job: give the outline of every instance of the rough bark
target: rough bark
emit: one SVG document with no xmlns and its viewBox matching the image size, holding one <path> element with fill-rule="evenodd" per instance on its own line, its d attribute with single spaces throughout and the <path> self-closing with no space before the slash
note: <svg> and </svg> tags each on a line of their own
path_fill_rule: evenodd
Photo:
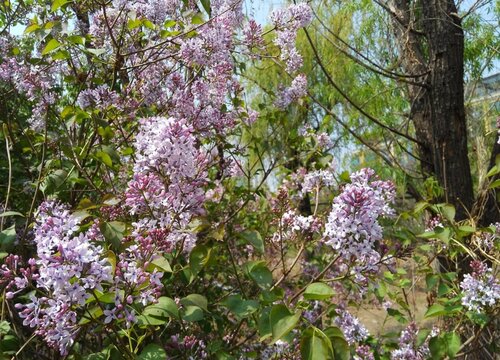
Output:
<svg viewBox="0 0 500 360">
<path fill-rule="evenodd" d="M 411 114 L 417 137 L 420 142 L 419 153 L 422 160 L 421 167 L 424 174 L 433 174 L 444 189 L 445 195 L 443 200 L 454 205 L 457 211 L 457 219 L 461 220 L 469 217 L 473 202 L 473 191 L 467 145 L 467 131 L 464 104 L 464 86 L 463 82 L 464 66 L 464 35 L 454 2 L 450 0 L 428 0 L 424 1 L 394 0 L 389 7 L 395 26 L 395 32 L 400 48 L 403 66 L 406 73 L 414 76 L 422 82 L 422 86 L 409 85 L 408 93 L 412 105 Z"/>
</svg>

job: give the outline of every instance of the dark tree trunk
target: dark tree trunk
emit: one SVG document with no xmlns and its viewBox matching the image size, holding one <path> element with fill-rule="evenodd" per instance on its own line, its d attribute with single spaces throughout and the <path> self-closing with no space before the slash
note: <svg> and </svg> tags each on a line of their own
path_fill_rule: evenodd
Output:
<svg viewBox="0 0 500 360">
<path fill-rule="evenodd" d="M 445 192 L 443 200 L 455 206 L 458 220 L 467 218 L 472 210 L 473 200 L 473 191 L 467 145 L 467 131 L 464 104 L 464 86 L 463 82 L 464 66 L 464 35 L 454 2 L 450 0 L 428 0 L 424 1 L 394 0 L 388 8 L 392 15 L 397 39 L 400 47 L 402 63 L 406 73 L 421 81 L 421 86 L 410 85 L 408 90 L 411 103 L 411 116 L 419 143 L 418 148 L 421 159 L 421 167 L 424 174 L 435 176 Z"/>
</svg>

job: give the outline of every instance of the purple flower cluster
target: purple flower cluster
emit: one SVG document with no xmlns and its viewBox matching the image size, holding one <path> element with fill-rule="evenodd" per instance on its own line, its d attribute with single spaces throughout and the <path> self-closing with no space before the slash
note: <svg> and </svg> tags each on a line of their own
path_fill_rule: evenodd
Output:
<svg viewBox="0 0 500 360">
<path fill-rule="evenodd" d="M 0 287 L 5 287 L 7 299 L 12 299 L 18 293 L 25 289 L 31 281 L 36 280 L 38 276 L 35 259 L 29 259 L 26 267 L 24 267 L 20 257 L 17 255 L 10 254 L 4 259 L 4 263 L 0 268 Z"/>
<path fill-rule="evenodd" d="M 101 85 L 93 89 L 87 89 L 81 92 L 78 97 L 77 102 L 80 107 L 84 109 L 92 107 L 103 111 L 110 107 L 115 106 L 121 108 L 120 104 L 121 100 L 116 92 L 111 90 L 107 85 Z"/>
<path fill-rule="evenodd" d="M 335 184 L 335 178 L 332 169 L 326 169 L 324 170 L 318 170 L 309 172 L 304 176 L 303 181 L 301 187 L 301 191 L 303 194 L 315 191 L 320 188 L 326 186 L 331 186 Z"/>
<path fill-rule="evenodd" d="M 9 82 L 20 93 L 25 95 L 33 104 L 32 115 L 29 120 L 34 130 L 41 131 L 44 127 L 45 121 L 45 117 L 49 107 L 55 103 L 57 94 L 53 91 L 54 81 L 49 75 L 49 71 L 36 66 L 21 63 L 14 58 L 5 58 L 0 65 L 0 81 Z"/>
<path fill-rule="evenodd" d="M 390 206 L 395 197 L 395 187 L 391 182 L 376 180 L 374 171 L 370 169 L 363 169 L 351 175 L 351 183 L 346 185 L 341 193 L 334 199 L 332 210 L 329 215 L 324 234 L 325 243 L 331 246 L 347 260 L 354 259 L 361 263 L 373 263 L 373 259 L 380 258 L 373 255 L 376 241 L 382 240 L 382 228 L 377 219 L 382 216 L 392 216 L 395 212 Z"/>
<path fill-rule="evenodd" d="M 471 261 L 471 267 L 474 271 L 470 274 L 466 274 L 460 285 L 463 291 L 462 304 L 471 311 L 478 313 L 484 311 L 486 307 L 493 307 L 500 299 L 500 284 L 498 280 L 494 275 L 492 269 L 485 264 L 479 261 Z"/>
<path fill-rule="evenodd" d="M 293 102 L 294 102 L 303 97 L 307 94 L 307 77 L 303 74 L 299 74 L 292 82 L 290 87 L 286 88 L 279 92 L 278 96 L 275 102 L 276 106 L 283 109 Z"/>
<path fill-rule="evenodd" d="M 429 345 L 428 345 L 430 338 L 438 335 L 440 329 L 434 328 L 432 330 L 426 338 L 424 342 L 419 345 L 417 343 L 417 338 L 419 331 L 418 326 L 413 322 L 412 322 L 401 332 L 399 340 L 399 348 L 391 352 L 391 360 L 423 360 L 429 358 L 430 354 Z"/>
<path fill-rule="evenodd" d="M 276 37 L 274 42 L 281 51 L 280 59 L 286 63 L 286 69 L 290 74 L 296 71 L 302 66 L 303 60 L 301 56 L 298 52 L 295 46 L 296 37 L 298 29 L 306 26 L 312 21 L 312 15 L 310 7 L 304 3 L 290 6 L 286 9 L 282 9 L 275 11 L 271 14 L 271 20 L 276 29 Z"/>
<path fill-rule="evenodd" d="M 142 119 L 140 130 L 135 139 L 136 159 L 134 166 L 135 177 L 129 182 L 126 194 L 126 203 L 130 208 L 131 214 L 138 214 L 144 217 L 134 225 L 137 233 L 154 228 L 169 229 L 169 238 L 174 244 L 180 241 L 192 244 L 192 240 L 184 230 L 194 215 L 200 214 L 203 210 L 202 206 L 205 199 L 204 187 L 207 175 L 206 169 L 208 161 L 208 154 L 203 149 L 197 147 L 197 138 L 193 135 L 194 129 L 183 121 L 178 121 L 172 118 L 155 117 Z"/>
<path fill-rule="evenodd" d="M 357 347 L 355 351 L 356 353 L 353 358 L 353 360 L 373 360 L 375 359 L 372 348 L 370 346 L 366 345 L 361 345 Z"/>
<path fill-rule="evenodd" d="M 443 227 L 443 222 L 442 224 L 443 218 L 442 220 L 441 216 L 437 215 L 429 219 L 426 224 L 426 227 L 425 231 L 431 232 L 429 231 L 434 231 L 436 227 Z"/>
<path fill-rule="evenodd" d="M 369 334 L 368 330 L 361 324 L 359 320 L 346 310 L 344 309 L 339 309 L 340 314 L 335 320 L 335 324 L 341 329 L 347 342 L 351 345 L 365 340 L 368 338 Z"/>
<path fill-rule="evenodd" d="M 319 231 L 321 224 L 320 220 L 311 215 L 309 216 L 305 216 L 298 214 L 296 211 L 290 210 L 283 214 L 282 219 L 283 224 L 288 230 L 296 232 L 309 232 L 311 233 Z"/>
<path fill-rule="evenodd" d="M 93 244 L 86 233 L 79 232 L 79 220 L 70 213 L 68 208 L 55 202 L 45 202 L 40 206 L 34 229 L 38 258 L 35 262 L 39 272 L 36 281 L 36 287 L 40 295 L 31 294 L 29 303 L 15 305 L 19 310 L 24 325 L 36 328 L 35 332 L 44 338 L 49 345 L 58 348 L 62 354 L 66 354 L 68 349 L 72 344 L 79 329 L 78 322 L 78 311 L 82 309 L 95 290 L 102 291 L 104 282 L 108 282 L 112 279 L 111 268 L 106 259 L 101 258 L 102 248 Z"/>
</svg>

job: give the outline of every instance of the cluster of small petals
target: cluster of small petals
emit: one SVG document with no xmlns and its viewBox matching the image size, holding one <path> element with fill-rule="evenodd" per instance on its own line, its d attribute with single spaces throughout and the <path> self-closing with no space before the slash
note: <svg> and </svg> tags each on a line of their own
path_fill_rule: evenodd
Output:
<svg viewBox="0 0 500 360">
<path fill-rule="evenodd" d="M 76 309 L 85 305 L 93 290 L 102 290 L 102 283 L 111 281 L 111 267 L 105 259 L 101 259 L 102 248 L 93 244 L 86 233 L 79 232 L 79 220 L 72 215 L 66 207 L 55 202 L 44 202 L 40 207 L 34 229 L 38 258 L 36 262 L 38 273 L 35 286 L 47 295 L 41 297 L 31 296 L 29 304 L 17 304 L 24 325 L 36 328 L 35 332 L 43 337 L 50 346 L 57 347 L 62 354 L 66 354 L 68 347 L 72 345 L 79 328 Z"/>
<path fill-rule="evenodd" d="M 335 319 L 335 323 L 342 331 L 347 342 L 351 345 L 365 340 L 368 338 L 369 334 L 368 330 L 361 324 L 359 320 L 346 310 L 340 310 L 339 316 Z"/>
<path fill-rule="evenodd" d="M 356 348 L 356 353 L 353 358 L 355 360 L 374 360 L 375 358 L 373 352 L 373 351 L 370 346 L 366 345 L 361 345 Z"/>
<path fill-rule="evenodd" d="M 306 26 L 310 23 L 312 16 L 310 7 L 304 3 L 290 6 L 288 9 L 282 9 L 275 11 L 271 14 L 271 21 L 276 28 L 276 37 L 274 41 L 281 51 L 280 59 L 286 63 L 286 70 L 290 73 L 297 71 L 302 65 L 303 60 L 295 47 L 296 34 L 298 29 Z"/>
<path fill-rule="evenodd" d="M 498 117 L 497 120 L 496 124 L 497 126 L 498 131 L 497 132 L 499 136 L 497 142 L 499 145 L 500 143 L 500 117 Z"/>
<path fill-rule="evenodd" d="M 439 216 L 435 216 L 429 219 L 429 221 L 427 222 L 425 231 L 434 231 L 436 227 L 443 227 L 442 220 L 442 218 L 438 215 Z"/>
<path fill-rule="evenodd" d="M 482 250 L 490 251 L 500 244 L 500 224 L 498 221 L 497 223 L 491 224 L 490 227 L 494 229 L 492 233 L 489 233 L 485 232 L 480 234 L 479 239 L 479 245 L 484 249 Z"/>
<path fill-rule="evenodd" d="M 6 58 L 0 65 L 0 81 L 8 82 L 14 86 L 17 91 L 25 95 L 29 101 L 33 102 L 32 115 L 29 120 L 31 125 L 34 130 L 39 131 L 44 127 L 45 120 L 44 118 L 50 105 L 54 104 L 56 100 L 56 95 L 53 89 L 54 80 L 48 75 L 48 71 L 37 66 L 25 64 L 21 63 L 14 58 Z"/>
<path fill-rule="evenodd" d="M 287 106 L 303 97 L 307 94 L 307 79 L 304 74 L 300 74 L 296 77 L 295 77 L 291 84 L 291 86 L 280 91 L 275 102 L 276 106 L 282 109 L 286 108 Z"/>
<path fill-rule="evenodd" d="M 134 175 L 133 179 L 128 183 L 128 187 L 125 194 L 125 204 L 130 207 L 130 214 L 137 214 L 159 209 L 162 207 L 162 201 L 165 196 L 165 187 L 158 175 L 151 173 L 143 174 L 142 172 Z"/>
<path fill-rule="evenodd" d="M 485 310 L 485 308 L 494 306 L 500 299 L 500 283 L 493 273 L 492 269 L 487 267 L 487 265 L 478 261 L 474 261 L 470 264 L 473 271 L 471 274 L 466 274 L 460 285 L 463 292 L 462 304 L 471 311 L 480 313 Z"/>
<path fill-rule="evenodd" d="M 243 44 L 251 49 L 256 48 L 258 49 L 264 46 L 264 40 L 262 36 L 262 29 L 261 25 L 256 22 L 255 20 L 251 19 L 245 25 L 243 29 Z"/>
<path fill-rule="evenodd" d="M 331 169 L 326 169 L 322 170 L 318 170 L 309 172 L 304 176 L 301 189 L 302 193 L 307 193 L 311 192 L 316 191 L 321 188 L 327 186 L 331 186 L 335 184 L 335 180 L 333 172 Z"/>
<path fill-rule="evenodd" d="M 101 85 L 93 89 L 87 89 L 82 91 L 79 95 L 77 101 L 78 105 L 83 109 L 90 108 L 95 108 L 103 111 L 107 109 L 112 106 L 116 107 L 120 109 L 121 108 L 120 99 L 118 95 L 115 91 L 110 90 L 107 85 Z"/>
<path fill-rule="evenodd" d="M 260 358 L 264 360 L 271 360 L 285 358 L 289 358 L 286 353 L 291 349 L 290 344 L 285 341 L 279 340 L 272 345 L 267 347 L 263 350 L 262 350 L 260 354 Z"/>
<path fill-rule="evenodd" d="M 394 201 L 395 193 L 394 185 L 390 182 L 379 181 L 375 179 L 373 169 L 364 169 L 351 175 L 351 183 L 346 185 L 341 193 L 334 200 L 324 232 L 325 243 L 331 246 L 347 259 L 353 258 L 362 259 L 373 251 L 375 242 L 382 240 L 382 229 L 378 221 L 380 216 L 392 216 L 395 212 L 389 205 Z"/>
<path fill-rule="evenodd" d="M 297 214 L 294 210 L 289 210 L 283 214 L 282 218 L 282 222 L 288 229 L 292 231 L 303 232 L 314 232 L 318 231 L 321 225 L 320 220 L 311 215 L 309 216 L 304 216 Z"/>
<path fill-rule="evenodd" d="M 423 360 L 428 358 L 430 354 L 428 342 L 431 337 L 436 335 L 436 331 L 434 330 L 428 335 L 424 342 L 417 346 L 417 338 L 419 331 L 419 329 L 416 324 L 412 322 L 401 332 L 399 340 L 399 347 L 391 352 L 391 360 Z"/>
<path fill-rule="evenodd" d="M 152 117 L 141 120 L 141 129 L 135 138 L 136 160 L 134 168 L 136 175 L 129 185 L 126 195 L 126 203 L 134 213 L 147 210 L 153 213 L 156 219 L 162 219 L 170 223 L 175 216 L 184 226 L 188 223 L 192 215 L 200 212 L 204 197 L 203 187 L 206 181 L 206 153 L 196 147 L 196 138 L 193 134 L 193 128 L 189 126 L 183 121 L 178 121 L 173 118 Z"/>
<path fill-rule="evenodd" d="M 4 260 L 4 262 L 0 268 L 0 287 L 5 288 L 6 292 L 6 298 L 11 299 L 18 293 L 24 290 L 30 282 L 38 278 L 38 274 L 35 259 L 29 259 L 27 264 L 23 267 L 23 263 L 18 255 L 9 254 Z"/>
</svg>

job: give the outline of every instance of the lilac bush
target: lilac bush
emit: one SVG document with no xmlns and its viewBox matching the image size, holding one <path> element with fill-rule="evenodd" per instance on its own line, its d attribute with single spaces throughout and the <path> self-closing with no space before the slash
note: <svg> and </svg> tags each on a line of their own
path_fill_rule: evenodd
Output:
<svg viewBox="0 0 500 360">
<path fill-rule="evenodd" d="M 9 184 L 0 223 L 2 311 L 0 326 L 0 351 L 20 359 L 172 358 L 207 359 L 409 359 L 453 357 L 464 349 L 453 323 L 487 327 L 498 312 L 500 288 L 497 276 L 498 228 L 480 228 L 472 221 L 455 222 L 453 208 L 438 201 L 419 203 L 413 211 L 395 201 L 402 197 L 396 182 L 361 164 L 349 176 L 332 158 L 332 135 L 313 124 L 287 130 L 294 155 L 274 153 L 272 129 L 281 118 L 310 106 L 307 76 L 302 72 L 303 58 L 296 46 L 298 34 L 313 21 L 313 13 L 305 1 L 274 11 L 268 28 L 245 16 L 241 0 L 183 1 L 177 0 L 96 2 L 34 1 L 32 8 L 20 1 L 18 11 L 5 4 L 0 21 L 25 28 L 24 33 L 0 39 L 0 94 L 11 119 L 1 133 L 4 141 L 22 147 L 22 154 L 15 154 L 15 166 L 24 166 L 23 191 L 15 195 Z M 258 70 L 272 60 L 283 81 L 267 90 L 263 103 L 257 103 L 248 65 Z M 439 273 L 431 264 L 448 249 L 453 260 L 476 253 L 484 255 L 489 262 L 473 261 L 471 274 Z M 417 323 L 409 294 L 424 281 L 430 298 L 424 318 L 445 317 L 438 332 Z M 386 320 L 401 323 L 396 333 L 375 332 L 354 315 L 361 305 L 372 306 L 386 314 Z M 423 209 L 434 216 L 424 227 Z M 408 273 L 407 253 L 411 253 L 412 275 Z"/>
</svg>

